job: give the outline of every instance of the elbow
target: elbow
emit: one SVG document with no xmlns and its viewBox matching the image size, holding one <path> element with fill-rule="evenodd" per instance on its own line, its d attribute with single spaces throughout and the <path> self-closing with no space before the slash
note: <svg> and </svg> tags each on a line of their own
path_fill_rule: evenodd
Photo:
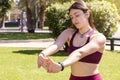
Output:
<svg viewBox="0 0 120 80">
<path fill-rule="evenodd" d="M 52 45 L 56 51 L 60 50 L 61 48 L 61 46 L 55 43 Z"/>
<path fill-rule="evenodd" d="M 79 51 L 78 50 L 74 51 L 74 52 L 77 58 L 79 58 L 79 60 L 86 56 L 86 52 L 82 51 Z"/>
<path fill-rule="evenodd" d="M 72 57 L 73 56 L 77 57 L 75 58 L 79 60 L 83 57 L 83 52 L 79 51 L 75 50 L 77 51 L 71 52 L 73 53 Z"/>
</svg>

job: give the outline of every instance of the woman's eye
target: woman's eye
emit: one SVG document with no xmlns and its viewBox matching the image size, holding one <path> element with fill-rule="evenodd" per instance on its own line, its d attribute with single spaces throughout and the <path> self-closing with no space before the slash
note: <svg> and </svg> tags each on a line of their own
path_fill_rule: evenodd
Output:
<svg viewBox="0 0 120 80">
<path fill-rule="evenodd" d="M 79 17 L 79 15 L 76 15 L 76 17 Z"/>
</svg>

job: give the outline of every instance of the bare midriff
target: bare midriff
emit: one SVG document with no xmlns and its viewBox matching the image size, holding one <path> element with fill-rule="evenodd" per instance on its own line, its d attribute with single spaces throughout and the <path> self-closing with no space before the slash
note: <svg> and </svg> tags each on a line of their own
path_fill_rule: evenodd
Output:
<svg viewBox="0 0 120 80">
<path fill-rule="evenodd" d="M 82 62 L 77 62 L 72 65 L 71 66 L 71 74 L 75 76 L 88 76 L 93 75 L 99 73 L 98 68 L 99 65 L 97 64 L 88 63 Z"/>
</svg>

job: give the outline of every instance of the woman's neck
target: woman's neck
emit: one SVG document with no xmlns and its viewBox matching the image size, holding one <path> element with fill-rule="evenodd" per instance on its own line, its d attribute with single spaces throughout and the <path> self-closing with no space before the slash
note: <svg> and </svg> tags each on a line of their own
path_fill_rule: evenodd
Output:
<svg viewBox="0 0 120 80">
<path fill-rule="evenodd" d="M 83 34 L 88 32 L 93 29 L 89 26 L 88 26 L 86 27 L 85 27 L 78 29 L 80 34 Z"/>
</svg>

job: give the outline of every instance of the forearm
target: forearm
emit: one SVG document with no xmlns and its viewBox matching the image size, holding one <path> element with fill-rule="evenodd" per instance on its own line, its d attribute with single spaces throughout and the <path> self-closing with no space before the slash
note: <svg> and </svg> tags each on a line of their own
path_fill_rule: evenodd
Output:
<svg viewBox="0 0 120 80">
<path fill-rule="evenodd" d="M 80 52 L 76 51 L 78 52 L 74 52 L 69 55 L 67 59 L 62 62 L 64 66 L 65 67 L 69 66 L 73 64 L 79 60 L 80 60 L 82 55 L 81 56 Z"/>
<path fill-rule="evenodd" d="M 41 52 L 42 53 L 46 56 L 52 55 L 53 54 L 57 52 L 58 50 L 59 52 L 59 47 L 55 44 L 52 45 Z"/>
</svg>

